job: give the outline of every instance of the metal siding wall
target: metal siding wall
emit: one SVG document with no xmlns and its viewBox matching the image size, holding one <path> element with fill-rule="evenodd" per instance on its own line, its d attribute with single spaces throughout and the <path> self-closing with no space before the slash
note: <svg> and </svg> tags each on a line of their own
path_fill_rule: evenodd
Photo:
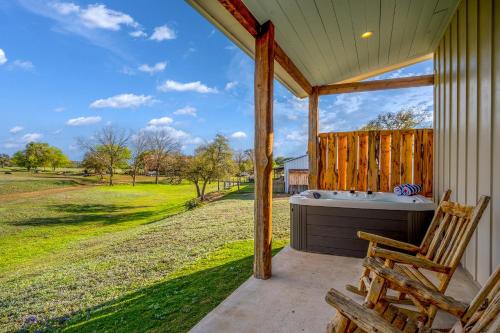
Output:
<svg viewBox="0 0 500 333">
<path fill-rule="evenodd" d="M 436 181 L 435 193 L 437 199 L 448 187 L 454 192 L 453 198 L 468 204 L 475 204 L 479 195 L 491 195 L 491 201 L 481 220 L 476 233 L 472 239 L 462 261 L 465 267 L 478 282 L 483 284 L 491 273 L 500 263 L 500 175 L 494 178 L 494 171 L 500 170 L 500 40 L 500 2 L 493 0 L 463 0 L 436 51 L 436 75 L 437 79 L 435 87 L 435 145 L 437 152 L 434 166 Z"/>
<path fill-rule="evenodd" d="M 494 15 L 493 20 L 493 52 L 494 56 L 493 61 L 493 117 L 492 125 L 493 135 L 493 146 L 492 150 L 493 158 L 493 165 L 492 172 L 500 170 L 500 54 L 499 50 L 500 46 L 500 5 L 499 1 L 495 1 L 493 11 Z M 491 233 L 493 241 L 491 246 L 492 256 L 492 270 L 500 264 L 500 180 L 500 176 L 496 175 L 492 181 L 492 197 L 497 199 L 492 201 L 492 221 L 496 221 L 491 226 Z"/>
</svg>

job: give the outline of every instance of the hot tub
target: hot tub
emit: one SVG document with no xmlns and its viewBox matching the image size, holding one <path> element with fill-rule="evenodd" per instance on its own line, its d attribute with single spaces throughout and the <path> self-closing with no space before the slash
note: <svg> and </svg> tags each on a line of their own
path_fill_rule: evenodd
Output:
<svg viewBox="0 0 500 333">
<path fill-rule="evenodd" d="M 366 257 L 368 242 L 357 238 L 357 231 L 364 231 L 406 242 L 419 245 L 433 216 L 436 206 L 432 201 L 420 195 L 410 196 L 398 196 L 393 193 L 379 192 L 360 192 L 309 190 L 290 197 L 291 227 L 291 247 L 295 249 L 310 252 L 356 257 Z"/>
</svg>

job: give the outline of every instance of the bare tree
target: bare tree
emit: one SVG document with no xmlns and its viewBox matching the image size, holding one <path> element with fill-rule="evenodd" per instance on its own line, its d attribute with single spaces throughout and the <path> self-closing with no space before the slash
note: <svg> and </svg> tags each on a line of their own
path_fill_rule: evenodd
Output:
<svg viewBox="0 0 500 333">
<path fill-rule="evenodd" d="M 89 152 L 105 166 L 109 175 L 109 186 L 113 185 L 113 177 L 115 168 L 122 167 L 130 157 L 130 152 L 127 146 L 127 144 L 130 138 L 130 134 L 128 131 L 108 126 L 96 132 L 90 141 L 80 138 L 78 141 L 79 146 Z"/>
<path fill-rule="evenodd" d="M 416 128 L 425 122 L 429 115 L 429 113 L 421 109 L 413 107 L 404 108 L 397 112 L 388 112 L 383 114 L 379 114 L 376 118 L 370 121 L 360 129 L 362 130 L 400 130 Z"/>
<path fill-rule="evenodd" d="M 238 192 L 240 188 L 240 182 L 242 173 L 244 173 L 248 162 L 248 157 L 243 150 L 239 150 L 234 152 L 233 158 L 236 168 L 236 175 L 238 179 L 237 185 L 238 187 Z"/>
<path fill-rule="evenodd" d="M 170 133 L 165 130 L 150 131 L 147 136 L 147 142 L 149 153 L 150 158 L 152 159 L 153 167 L 155 171 L 155 184 L 158 184 L 158 178 L 160 170 L 166 157 L 171 154 L 176 153 L 180 150 L 180 145 L 178 141 L 170 135 Z"/>
<path fill-rule="evenodd" d="M 144 132 L 140 132 L 132 138 L 132 146 L 131 144 L 132 152 L 131 165 L 132 185 L 135 186 L 136 182 L 136 177 L 138 172 L 144 165 L 144 156 L 148 149 L 148 137 Z"/>
<path fill-rule="evenodd" d="M 243 152 L 246 154 L 246 155 L 251 164 L 251 172 L 254 173 L 254 166 L 255 156 L 254 149 L 248 149 Z"/>
</svg>

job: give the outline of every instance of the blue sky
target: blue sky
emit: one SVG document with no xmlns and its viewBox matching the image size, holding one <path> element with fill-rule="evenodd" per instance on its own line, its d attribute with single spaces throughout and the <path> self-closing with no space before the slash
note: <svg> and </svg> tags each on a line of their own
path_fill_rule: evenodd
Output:
<svg viewBox="0 0 500 333">
<path fill-rule="evenodd" d="M 13 153 L 30 141 L 46 142 L 59 147 L 73 159 L 80 159 L 83 153 L 75 146 L 76 137 L 91 135 L 102 126 L 111 125 L 136 131 L 165 128 L 181 142 L 185 153 L 191 153 L 196 146 L 213 138 L 217 132 L 230 137 L 232 146 L 238 150 L 253 147 L 253 61 L 186 3 L 180 0 L 131 1 L 76 1 L 0 0 L 0 152 Z M 320 131 L 345 131 L 357 129 L 379 113 L 398 110 L 403 107 L 416 106 L 432 112 L 432 86 L 390 91 L 325 96 L 320 99 Z M 276 81 L 274 111 L 275 155 L 295 156 L 305 153 L 307 132 L 307 99 L 297 99 Z M 432 63 L 429 61 L 381 76 L 394 77 L 432 72 Z"/>
</svg>

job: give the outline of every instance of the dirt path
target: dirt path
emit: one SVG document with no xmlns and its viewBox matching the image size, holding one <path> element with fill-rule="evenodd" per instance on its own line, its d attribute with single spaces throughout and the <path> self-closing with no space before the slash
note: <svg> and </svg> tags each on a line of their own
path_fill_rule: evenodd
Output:
<svg viewBox="0 0 500 333">
<path fill-rule="evenodd" d="M 47 195 L 65 192 L 80 189 L 86 186 L 82 185 L 77 186 L 71 186 L 67 187 L 55 188 L 43 190 L 29 192 L 25 192 L 9 194 L 0 195 L 0 202 L 10 201 L 15 200 L 34 197 L 43 195 Z"/>
</svg>

